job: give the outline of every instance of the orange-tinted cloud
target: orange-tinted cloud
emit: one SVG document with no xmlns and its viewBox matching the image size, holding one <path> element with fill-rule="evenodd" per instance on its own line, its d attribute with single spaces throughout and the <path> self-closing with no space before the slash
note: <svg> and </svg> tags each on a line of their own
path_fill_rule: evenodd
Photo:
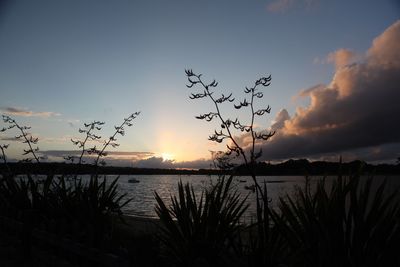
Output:
<svg viewBox="0 0 400 267">
<path fill-rule="evenodd" d="M 288 111 L 285 109 L 281 109 L 283 110 L 279 111 L 274 120 L 271 126 L 271 131 L 278 131 L 283 128 L 284 128 L 285 124 L 286 121 L 290 119 L 290 117 Z"/>
<path fill-rule="evenodd" d="M 373 41 L 371 48 L 367 52 L 364 61 L 342 66 L 342 63 L 347 62 L 350 54 L 343 50 L 335 55 L 335 60 L 341 60 L 340 65 L 330 83 L 324 86 L 320 85 L 301 92 L 301 96 L 310 98 L 310 106 L 298 108 L 294 116 L 290 117 L 282 110 L 276 117 L 274 127 L 278 130 L 276 135 L 269 141 L 262 145 L 264 159 L 283 159 L 293 157 L 301 157 L 313 155 L 320 155 L 326 153 L 339 153 L 356 149 L 362 149 L 370 147 L 376 147 L 386 144 L 400 143 L 400 103 L 400 50 L 397 46 L 400 42 L 400 21 L 397 21 Z"/>
<path fill-rule="evenodd" d="M 356 58 L 356 54 L 350 50 L 342 48 L 342 49 L 337 50 L 334 52 L 328 54 L 327 61 L 330 63 L 334 63 L 336 67 L 336 69 L 338 69 L 347 65 L 353 62 Z"/>
<path fill-rule="evenodd" d="M 398 21 L 392 25 L 392 26 L 385 30 L 383 34 L 374 39 L 372 46 L 367 53 L 369 64 L 376 65 L 381 65 L 382 69 L 391 68 L 400 68 L 400 60 L 399 62 L 400 54 L 399 44 L 400 38 L 400 21 Z"/>
</svg>

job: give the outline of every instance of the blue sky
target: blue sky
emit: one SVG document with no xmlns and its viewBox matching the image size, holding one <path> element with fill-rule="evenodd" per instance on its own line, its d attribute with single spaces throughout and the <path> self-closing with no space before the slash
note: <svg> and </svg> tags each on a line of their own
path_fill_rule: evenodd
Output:
<svg viewBox="0 0 400 267">
<path fill-rule="evenodd" d="M 270 127 L 277 114 L 284 108 L 292 119 L 298 106 L 309 106 L 309 98 L 296 98 L 300 91 L 320 84 L 329 85 L 336 73 L 334 52 L 345 48 L 361 62 L 369 61 L 364 57 L 374 40 L 399 19 L 400 5 L 395 1 L 340 1 L 306 0 L 240 1 L 18 1 L 4 1 L 0 6 L 0 107 L 2 113 L 11 115 L 21 123 L 32 126 L 32 133 L 40 137 L 39 146 L 42 151 L 75 149 L 68 139 L 79 136 L 78 129 L 85 122 L 100 120 L 107 122 L 102 131 L 104 138 L 112 133 L 113 127 L 132 112 L 142 112 L 124 137 L 119 139 L 121 145 L 117 151 L 136 152 L 149 152 L 152 157 L 181 161 L 193 161 L 209 157 L 209 151 L 222 148 L 207 141 L 208 136 L 217 126 L 193 119 L 195 115 L 209 111 L 210 103 L 189 100 L 184 69 L 189 68 L 203 74 L 206 79 L 218 79 L 221 92 L 231 92 L 242 99 L 244 86 L 249 86 L 260 77 L 272 74 L 272 84 L 266 90 L 260 105 L 270 105 L 273 112 L 258 123 L 264 127 Z M 320 149 L 329 157 L 341 154 L 353 156 L 352 149 L 340 145 L 341 149 Z M 18 158 L 22 145 L 12 141 L 8 153 L 10 158 Z M 311 151 L 290 156 L 317 158 L 325 156 Z M 377 147 L 376 143 L 360 145 L 357 149 Z M 390 139 L 378 144 L 386 146 L 399 141 Z M 372 159 L 380 161 L 399 155 L 394 152 L 389 156 Z M 285 157 L 272 155 L 268 160 L 280 160 Z M 24 112 L 10 114 L 10 107 Z M 10 130 L 3 138 L 13 134 Z"/>
</svg>

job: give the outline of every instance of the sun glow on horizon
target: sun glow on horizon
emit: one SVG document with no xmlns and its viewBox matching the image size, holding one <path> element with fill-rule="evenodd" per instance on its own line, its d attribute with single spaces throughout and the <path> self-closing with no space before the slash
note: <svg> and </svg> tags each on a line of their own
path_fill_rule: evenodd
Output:
<svg viewBox="0 0 400 267">
<path fill-rule="evenodd" d="M 164 161 L 171 161 L 175 160 L 174 155 L 169 153 L 161 153 L 161 157 L 162 157 Z"/>
</svg>

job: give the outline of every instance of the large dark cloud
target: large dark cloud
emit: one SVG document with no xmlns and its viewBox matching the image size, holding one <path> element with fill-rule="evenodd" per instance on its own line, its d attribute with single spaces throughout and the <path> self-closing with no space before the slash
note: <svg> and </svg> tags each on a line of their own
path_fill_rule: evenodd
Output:
<svg viewBox="0 0 400 267">
<path fill-rule="evenodd" d="M 338 153 L 326 153 L 319 155 L 314 155 L 308 158 L 313 160 L 338 161 L 340 157 L 345 161 L 349 161 L 361 159 L 374 164 L 383 163 L 397 163 L 397 160 L 400 156 L 400 143 L 391 143 L 377 146 L 355 149 L 341 152 L 339 157 Z"/>
<path fill-rule="evenodd" d="M 273 139 L 262 145 L 263 153 L 263 159 L 269 160 L 318 155 L 326 153 L 338 153 L 356 151 L 368 148 L 377 149 L 384 144 L 386 149 L 400 142 L 400 59 L 400 21 L 397 21 L 375 39 L 361 62 L 345 65 L 337 64 L 336 72 L 330 84 L 324 86 L 320 85 L 300 93 L 301 96 L 309 97 L 311 101 L 309 106 L 304 108 L 298 108 L 294 116 L 290 118 L 285 110 L 281 111 L 277 116 L 273 127 L 277 132 Z M 335 55 L 342 57 L 342 53 L 330 53 L 331 61 L 343 61 L 343 57 L 335 60 L 331 58 Z M 395 158 L 396 153 L 392 152 Z"/>
</svg>

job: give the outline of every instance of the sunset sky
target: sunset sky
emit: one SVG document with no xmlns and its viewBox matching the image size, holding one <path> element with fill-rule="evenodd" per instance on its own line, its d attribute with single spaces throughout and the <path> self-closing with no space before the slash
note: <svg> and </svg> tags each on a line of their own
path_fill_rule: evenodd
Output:
<svg viewBox="0 0 400 267">
<path fill-rule="evenodd" d="M 78 131 L 84 122 L 98 120 L 106 122 L 99 134 L 105 138 L 111 135 L 116 125 L 133 112 L 141 111 L 133 126 L 126 129 L 126 135 L 117 139 L 121 146 L 108 156 L 110 164 L 142 167 L 197 168 L 209 166 L 210 150 L 219 150 L 225 148 L 206 139 L 220 124 L 197 120 L 194 116 L 212 111 L 212 105 L 206 100 L 192 101 L 188 96 L 193 92 L 199 92 L 200 88 L 188 89 L 184 70 L 190 68 L 208 81 L 215 79 L 220 83 L 216 91 L 226 94 L 232 92 L 238 101 L 244 98 L 243 88 L 254 84 L 259 77 L 272 75 L 271 85 L 263 89 L 264 96 L 256 105 L 261 108 L 271 105 L 272 113 L 255 121 L 258 129 L 274 129 L 278 133 L 264 145 L 262 160 L 277 161 L 293 158 L 307 158 L 311 160 L 337 160 L 341 154 L 345 160 L 361 159 L 371 162 L 395 162 L 400 154 L 400 3 L 394 0 L 356 0 L 338 1 L 316 0 L 200 1 L 161 1 L 17 0 L 0 2 L 0 114 L 10 115 L 21 124 L 31 126 L 31 133 L 39 138 L 40 152 L 50 160 L 59 160 L 76 148 L 71 144 L 70 138 L 82 138 Z M 18 133 L 11 130 L 0 134 L 0 144 L 10 144 L 7 153 L 9 160 L 20 159 L 24 145 L 12 139 Z M 226 118 L 246 117 L 246 109 L 239 116 L 233 107 L 228 104 L 223 109 Z M 236 133 L 244 148 L 249 143 L 248 136 Z M 8 126 L 1 121 L 0 128 Z"/>
</svg>

